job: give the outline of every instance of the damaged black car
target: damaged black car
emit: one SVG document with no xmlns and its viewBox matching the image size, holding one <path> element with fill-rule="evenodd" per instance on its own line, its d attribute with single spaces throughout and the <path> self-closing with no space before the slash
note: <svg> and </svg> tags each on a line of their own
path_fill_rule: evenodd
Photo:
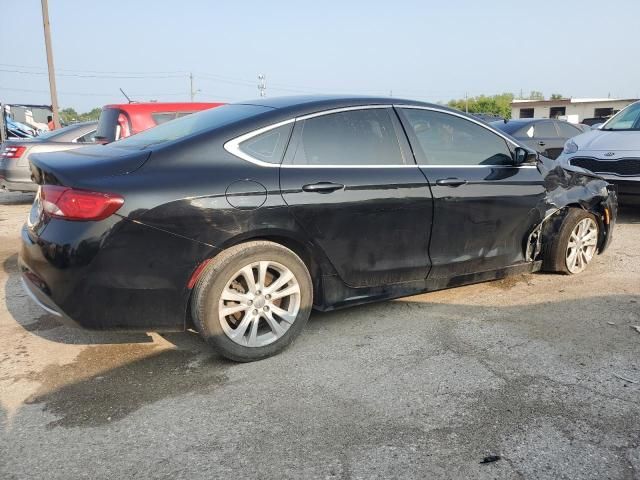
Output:
<svg viewBox="0 0 640 480">
<path fill-rule="evenodd" d="M 223 106 L 176 120 L 112 144 L 33 156 L 30 166 L 39 191 L 22 234 L 21 266 L 23 283 L 28 293 L 49 312 L 88 328 L 172 331 L 194 328 L 227 358 L 242 361 L 258 360 L 279 352 L 301 332 L 312 309 L 329 310 L 542 270 L 578 275 L 609 244 L 617 214 L 616 194 L 600 177 L 564 169 L 478 119 L 438 105 L 388 98 L 314 96 L 266 99 Z"/>
</svg>

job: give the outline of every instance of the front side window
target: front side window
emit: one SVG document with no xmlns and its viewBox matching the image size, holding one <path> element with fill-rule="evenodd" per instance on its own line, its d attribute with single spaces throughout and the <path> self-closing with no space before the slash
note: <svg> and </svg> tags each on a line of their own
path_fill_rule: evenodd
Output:
<svg viewBox="0 0 640 480">
<path fill-rule="evenodd" d="M 281 161 L 289 139 L 293 125 L 293 123 L 289 123 L 257 135 L 239 144 L 239 150 L 251 157 L 268 163 L 279 164 Z"/>
<path fill-rule="evenodd" d="M 327 114 L 304 120 L 300 137 L 293 159 L 293 165 L 403 165 L 404 161 L 391 115 L 395 113 L 389 108 L 372 108 Z"/>
<path fill-rule="evenodd" d="M 640 130 L 640 101 L 624 109 L 612 118 L 603 126 L 602 130 Z"/>
<path fill-rule="evenodd" d="M 468 120 L 451 114 L 428 110 L 404 108 L 403 112 L 419 145 L 418 159 L 419 163 L 429 165 L 513 165 L 511 153 L 504 139 L 486 128 Z"/>
</svg>

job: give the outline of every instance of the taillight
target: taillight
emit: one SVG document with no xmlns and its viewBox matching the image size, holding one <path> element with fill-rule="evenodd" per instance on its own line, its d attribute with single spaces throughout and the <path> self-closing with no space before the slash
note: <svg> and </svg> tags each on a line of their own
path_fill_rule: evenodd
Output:
<svg viewBox="0 0 640 480">
<path fill-rule="evenodd" d="M 50 216 L 67 220 L 86 221 L 93 221 L 102 220 L 108 217 L 117 211 L 124 204 L 124 199 L 120 196 L 115 194 L 74 189 L 68 187 L 48 185 L 42 185 L 40 191 L 40 199 L 44 212 Z"/>
<path fill-rule="evenodd" d="M 5 146 L 0 155 L 1 157 L 6 158 L 17 159 L 21 157 L 26 150 L 26 146 Z"/>
</svg>

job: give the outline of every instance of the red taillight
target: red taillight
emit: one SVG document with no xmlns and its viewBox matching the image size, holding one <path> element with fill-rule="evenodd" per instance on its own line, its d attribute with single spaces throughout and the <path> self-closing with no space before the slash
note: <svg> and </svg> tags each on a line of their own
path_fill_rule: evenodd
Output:
<svg viewBox="0 0 640 480">
<path fill-rule="evenodd" d="M 40 199 L 44 211 L 51 216 L 68 220 L 76 220 L 93 221 L 102 220 L 108 217 L 117 211 L 124 204 L 124 199 L 120 196 L 114 194 L 81 190 L 74 189 L 67 187 L 48 185 L 43 185 L 40 191 Z"/>
<path fill-rule="evenodd" d="M 16 159 L 21 157 L 26 150 L 26 146 L 5 146 L 0 155 L 1 157 L 6 158 Z"/>
</svg>

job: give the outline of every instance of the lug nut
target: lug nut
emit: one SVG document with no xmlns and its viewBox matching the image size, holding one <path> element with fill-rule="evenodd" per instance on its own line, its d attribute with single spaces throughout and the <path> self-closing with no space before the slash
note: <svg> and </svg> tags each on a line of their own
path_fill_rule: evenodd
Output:
<svg viewBox="0 0 640 480">
<path fill-rule="evenodd" d="M 258 310 L 256 309 L 254 309 L 253 312 L 254 315 L 257 315 L 258 314 Z"/>
<path fill-rule="evenodd" d="M 251 300 L 249 300 L 248 303 L 249 306 L 253 305 L 253 301 Z"/>
<path fill-rule="evenodd" d="M 268 306 L 264 306 L 263 309 L 265 311 L 269 311 L 269 307 Z"/>
<path fill-rule="evenodd" d="M 271 295 L 267 294 L 265 297 L 266 300 L 270 300 L 271 299 Z"/>
</svg>

